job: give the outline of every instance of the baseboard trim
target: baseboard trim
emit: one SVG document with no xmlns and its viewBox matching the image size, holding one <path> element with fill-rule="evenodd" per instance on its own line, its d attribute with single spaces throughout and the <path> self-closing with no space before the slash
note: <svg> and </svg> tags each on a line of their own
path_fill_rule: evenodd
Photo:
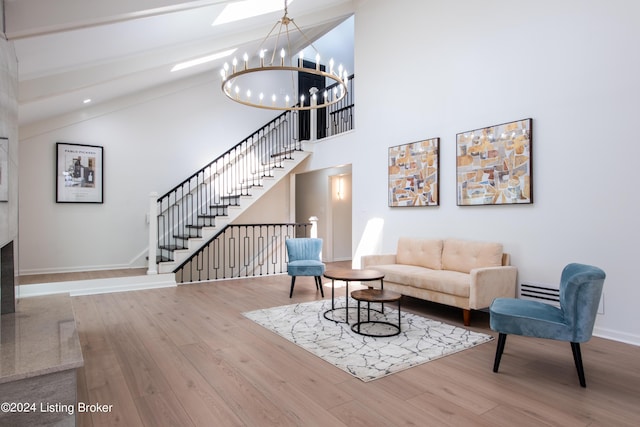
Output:
<svg viewBox="0 0 640 427">
<path fill-rule="evenodd" d="M 123 270 L 148 268 L 148 265 L 147 265 L 121 264 L 123 265 L 110 265 L 92 266 L 88 265 L 75 267 L 55 268 L 39 269 L 29 269 L 19 270 L 18 274 L 21 276 L 49 274 L 74 273 L 92 271 L 102 271 Z"/>
<path fill-rule="evenodd" d="M 595 327 L 594 330 L 593 335 L 602 338 L 608 339 L 633 345 L 640 346 L 640 336 L 632 334 L 626 333 L 604 328 Z"/>
<path fill-rule="evenodd" d="M 164 274 L 97 279 L 87 280 L 67 281 L 25 285 L 18 285 L 16 294 L 18 298 L 22 298 L 67 293 L 71 296 L 76 296 L 109 293 L 161 288 L 172 287 L 176 287 L 175 274 Z"/>
</svg>

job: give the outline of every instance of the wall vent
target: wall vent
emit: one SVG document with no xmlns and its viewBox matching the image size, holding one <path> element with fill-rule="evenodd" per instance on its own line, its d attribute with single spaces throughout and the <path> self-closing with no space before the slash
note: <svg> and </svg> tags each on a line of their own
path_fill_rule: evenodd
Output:
<svg viewBox="0 0 640 427">
<path fill-rule="evenodd" d="M 556 306 L 560 307 L 559 298 L 559 288 L 552 285 L 532 282 L 523 282 L 520 286 L 519 298 L 523 299 L 534 300 Z"/>
</svg>

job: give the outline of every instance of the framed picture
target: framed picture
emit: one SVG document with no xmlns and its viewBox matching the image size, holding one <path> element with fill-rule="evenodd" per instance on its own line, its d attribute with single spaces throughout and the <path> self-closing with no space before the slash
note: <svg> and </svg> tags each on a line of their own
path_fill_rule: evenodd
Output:
<svg viewBox="0 0 640 427">
<path fill-rule="evenodd" d="M 388 151 L 388 203 L 390 207 L 401 206 L 439 206 L 439 138 L 431 138 L 426 140 L 390 147 Z"/>
<path fill-rule="evenodd" d="M 103 203 L 103 147 L 98 146 L 63 143 L 56 143 L 56 203 Z"/>
<path fill-rule="evenodd" d="M 4 137 L 0 137 L 0 202 L 4 202 L 8 201 L 8 179 L 9 175 L 8 170 L 9 149 L 8 138 Z"/>
<path fill-rule="evenodd" d="M 478 129 L 457 134 L 456 140 L 457 180 L 457 206 L 480 205 L 494 205 L 527 204 L 533 203 L 531 158 L 532 138 L 532 119 L 529 118 L 490 127 Z"/>
</svg>

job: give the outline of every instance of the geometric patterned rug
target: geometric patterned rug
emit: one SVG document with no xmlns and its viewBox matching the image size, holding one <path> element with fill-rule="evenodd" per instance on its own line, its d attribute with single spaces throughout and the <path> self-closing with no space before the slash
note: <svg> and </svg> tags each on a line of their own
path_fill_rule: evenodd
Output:
<svg viewBox="0 0 640 427">
<path fill-rule="evenodd" d="M 401 334 L 390 337 L 369 337 L 357 334 L 351 330 L 349 324 L 333 322 L 324 318 L 323 313 L 332 306 L 329 299 L 264 309 L 243 313 L 248 318 L 303 348 L 315 355 L 365 382 L 371 381 L 472 347 L 492 340 L 493 336 L 467 330 L 463 328 L 428 319 L 411 313 L 401 311 Z M 375 311 L 371 312 L 371 320 L 386 320 L 397 325 L 398 317 L 397 310 L 390 303 L 385 305 L 384 315 Z M 355 323 L 357 314 L 356 309 L 357 303 L 353 300 L 349 300 L 349 314 L 350 324 Z M 334 312 L 337 316 L 341 313 L 344 320 L 345 309 Z M 362 319 L 367 318 L 363 303 Z M 336 307 L 340 301 L 344 304 L 344 298 L 336 299 Z M 373 327 L 385 327 L 377 324 Z M 384 331 L 378 330 L 374 333 L 380 333 Z"/>
</svg>

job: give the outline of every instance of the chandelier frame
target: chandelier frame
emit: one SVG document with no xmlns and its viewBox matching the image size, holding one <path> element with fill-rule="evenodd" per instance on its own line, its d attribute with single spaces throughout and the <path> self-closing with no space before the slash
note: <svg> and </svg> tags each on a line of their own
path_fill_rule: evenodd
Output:
<svg viewBox="0 0 640 427">
<path fill-rule="evenodd" d="M 316 68 L 305 68 L 302 56 L 294 61 L 290 46 L 289 23 L 293 25 L 306 41 L 310 40 L 288 15 L 287 0 L 284 0 L 284 15 L 273 27 L 264 39 L 258 50 L 260 59 L 258 67 L 250 67 L 248 54 L 244 53 L 244 67 L 237 67 L 237 59 L 234 58 L 233 67 L 230 74 L 227 74 L 228 64 L 221 70 L 222 80 L 221 89 L 228 98 L 243 105 L 258 108 L 282 111 L 305 111 L 328 107 L 341 101 L 347 94 L 347 89 L 348 73 L 340 67 L 340 72 L 336 73 L 333 68 L 333 59 L 331 59 L 329 73 L 320 69 L 319 53 L 310 41 L 309 45 L 316 53 Z M 309 105 L 304 104 L 305 96 L 301 97 L 301 102 L 293 105 L 282 104 L 282 99 L 278 103 L 273 93 L 270 100 L 264 100 L 262 91 L 257 101 L 251 97 L 251 91 L 241 94 L 239 86 L 234 84 L 239 77 L 266 71 L 309 73 L 329 79 L 338 84 L 334 89 L 333 98 L 330 92 L 325 91 L 320 100 L 315 92 L 309 96 Z M 272 52 L 271 63 L 265 66 L 263 45 L 279 25 L 279 29 Z M 281 61 L 279 65 L 273 63 L 278 48 L 277 44 L 283 32 L 286 36 L 287 48 L 281 47 Z M 287 53 L 291 65 L 285 64 Z M 294 100 L 298 97 L 296 93 Z"/>
</svg>

